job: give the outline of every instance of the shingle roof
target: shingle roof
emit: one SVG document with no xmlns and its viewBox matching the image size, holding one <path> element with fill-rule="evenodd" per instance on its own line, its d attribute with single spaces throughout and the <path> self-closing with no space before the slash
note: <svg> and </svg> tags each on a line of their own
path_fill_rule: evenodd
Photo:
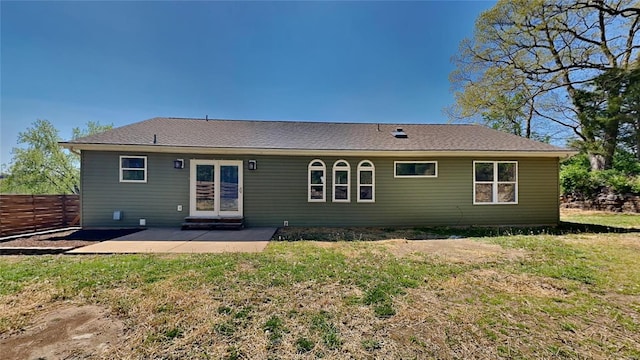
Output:
<svg viewBox="0 0 640 360">
<path fill-rule="evenodd" d="M 98 134 L 74 140 L 67 143 L 82 148 L 82 144 L 119 145 L 154 145 L 154 135 L 156 139 L 156 146 L 170 146 L 208 148 L 330 150 L 371 151 L 492 151 L 525 152 L 560 152 L 569 150 L 498 131 L 479 125 L 453 124 L 391 124 L 276 121 L 192 119 L 178 118 L 153 118 Z M 396 138 L 391 134 L 398 128 L 402 128 L 408 138 Z"/>
</svg>

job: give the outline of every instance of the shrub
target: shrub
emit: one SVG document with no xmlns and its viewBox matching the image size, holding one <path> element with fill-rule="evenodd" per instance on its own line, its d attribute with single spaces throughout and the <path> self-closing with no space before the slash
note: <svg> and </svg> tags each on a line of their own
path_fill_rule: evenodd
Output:
<svg viewBox="0 0 640 360">
<path fill-rule="evenodd" d="M 591 175 L 603 186 L 607 187 L 617 193 L 626 193 L 631 191 L 632 184 L 633 178 L 617 170 L 604 170 L 596 172 Z"/>
<path fill-rule="evenodd" d="M 580 195 L 588 197 L 597 191 L 598 184 L 592 177 L 589 171 L 578 164 L 571 164 L 563 167 L 560 173 L 560 178 L 561 192 L 564 194 L 571 194 Z"/>
<path fill-rule="evenodd" d="M 633 153 L 630 152 L 623 149 L 617 149 L 613 161 L 613 169 L 617 170 L 625 174 L 632 175 L 640 175 L 640 163 Z"/>
<path fill-rule="evenodd" d="M 633 154 L 622 151 L 618 151 L 614 160 L 613 169 L 598 171 L 591 171 L 587 154 L 579 154 L 561 163 L 560 178 L 561 193 L 565 195 L 571 194 L 588 198 L 594 198 L 603 188 L 607 188 L 617 193 L 623 194 L 631 192 L 636 194 L 640 194 L 640 162 L 634 159 Z"/>
<path fill-rule="evenodd" d="M 631 185 L 631 192 L 635 194 L 640 194 L 640 176 L 637 176 L 632 180 Z"/>
</svg>

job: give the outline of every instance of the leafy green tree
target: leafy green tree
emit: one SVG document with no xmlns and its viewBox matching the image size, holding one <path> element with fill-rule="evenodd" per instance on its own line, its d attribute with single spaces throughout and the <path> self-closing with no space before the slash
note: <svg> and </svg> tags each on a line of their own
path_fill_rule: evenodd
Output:
<svg viewBox="0 0 640 360">
<path fill-rule="evenodd" d="M 493 8 L 483 13 L 477 20 L 473 37 L 462 42 L 458 53 L 453 59 L 457 69 L 450 76 L 457 104 L 448 110 L 452 120 L 476 120 L 487 114 L 500 114 L 492 120 L 507 124 L 514 118 L 504 115 L 504 103 L 499 97 L 514 100 L 519 96 L 522 111 L 517 115 L 532 126 L 567 131 L 583 142 L 590 156 L 602 156 L 601 166 L 610 169 L 619 138 L 622 104 L 614 86 L 605 93 L 608 117 L 584 116 L 581 99 L 590 82 L 609 71 L 630 70 L 640 51 L 637 35 L 640 30 L 640 3 L 636 0 L 585 0 L 569 1 L 535 0 L 500 0 Z M 600 154 L 591 150 L 599 147 L 594 142 L 600 142 Z M 593 121 L 601 122 L 594 126 Z"/>
<path fill-rule="evenodd" d="M 625 150 L 635 154 L 635 159 L 640 162 L 640 58 L 638 58 L 633 69 L 629 72 L 627 82 L 628 86 L 622 101 L 622 106 L 625 116 L 620 132 L 621 145 Z"/>
<path fill-rule="evenodd" d="M 26 146 L 12 149 L 12 160 L 8 170 L 8 174 L 1 184 L 1 192 L 6 193 L 37 194 L 66 194 L 79 193 L 79 179 L 78 156 L 61 148 L 58 144 L 61 139 L 58 134 L 58 130 L 48 121 L 38 119 L 25 131 L 19 133 L 17 142 Z M 101 125 L 96 122 L 89 122 L 86 129 L 73 128 L 73 138 L 100 132 L 112 128 L 112 125 Z"/>
<path fill-rule="evenodd" d="M 494 101 L 493 105 L 482 112 L 481 116 L 487 126 L 520 136 L 524 136 L 530 139 L 530 124 L 526 119 L 523 109 L 524 105 L 522 94 L 517 94 L 511 97 L 504 95 L 498 95 Z"/>
</svg>

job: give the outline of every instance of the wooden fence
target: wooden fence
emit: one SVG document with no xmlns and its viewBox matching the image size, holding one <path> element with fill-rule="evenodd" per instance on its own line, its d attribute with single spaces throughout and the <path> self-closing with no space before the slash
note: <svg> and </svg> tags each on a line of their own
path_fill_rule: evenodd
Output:
<svg viewBox="0 0 640 360">
<path fill-rule="evenodd" d="M 37 231 L 46 230 L 78 225 L 80 218 L 80 204 L 78 195 L 6 195 L 2 194 L 0 197 L 0 236 L 6 236 Z"/>
</svg>

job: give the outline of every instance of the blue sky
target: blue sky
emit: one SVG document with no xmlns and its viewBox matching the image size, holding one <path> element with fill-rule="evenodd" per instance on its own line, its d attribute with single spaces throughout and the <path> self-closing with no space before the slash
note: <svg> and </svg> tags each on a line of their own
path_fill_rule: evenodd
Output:
<svg viewBox="0 0 640 360">
<path fill-rule="evenodd" d="M 18 132 L 23 131 L 36 119 L 50 119 L 64 140 L 71 136 L 71 129 L 91 121 L 120 126 L 157 116 L 212 118 L 400 123 L 443 123 L 448 120 L 441 110 L 453 102 L 448 76 L 453 67 L 450 61 L 462 39 L 471 36 L 475 20 L 481 12 L 490 8 L 495 2 L 472 1 L 376 2 L 17 2 L 1 1 L 0 101 L 1 163 L 9 163 Z"/>
</svg>

